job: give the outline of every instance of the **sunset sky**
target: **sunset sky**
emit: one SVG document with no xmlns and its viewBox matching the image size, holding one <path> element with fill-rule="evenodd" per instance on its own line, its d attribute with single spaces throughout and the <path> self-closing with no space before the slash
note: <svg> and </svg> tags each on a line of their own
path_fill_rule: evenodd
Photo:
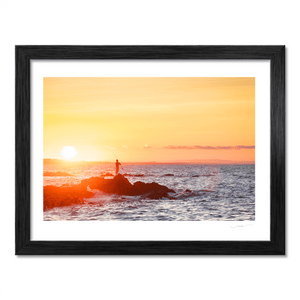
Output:
<svg viewBox="0 0 300 300">
<path fill-rule="evenodd" d="M 78 154 L 73 160 L 100 161 L 115 161 L 114 153 L 121 162 L 145 162 L 154 161 L 161 162 L 203 160 L 229 160 L 233 162 L 255 161 L 255 78 L 223 78 L 185 77 L 161 78 L 157 77 L 149 78 L 66 78 L 44 78 L 44 158 L 65 159 L 61 154 L 63 147 L 70 146 L 75 147 Z"/>
</svg>

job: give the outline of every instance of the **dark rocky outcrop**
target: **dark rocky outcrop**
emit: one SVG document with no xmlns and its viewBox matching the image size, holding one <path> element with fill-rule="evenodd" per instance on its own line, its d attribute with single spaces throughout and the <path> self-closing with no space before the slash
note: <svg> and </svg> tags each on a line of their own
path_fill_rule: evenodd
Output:
<svg viewBox="0 0 300 300">
<path fill-rule="evenodd" d="M 145 183 L 140 181 L 136 182 L 132 185 L 123 175 L 119 174 L 112 179 L 106 179 L 97 177 L 93 177 L 82 181 L 80 185 L 83 187 L 88 186 L 92 189 L 97 189 L 107 193 L 112 193 L 120 195 L 136 196 L 139 195 L 148 194 L 151 192 L 158 192 L 163 191 L 167 193 L 174 193 L 175 191 L 168 188 L 167 187 L 154 182 L 150 183 Z"/>
<path fill-rule="evenodd" d="M 172 199 L 176 199 L 176 198 L 169 195 L 168 192 L 162 189 L 158 190 L 152 191 L 147 194 L 143 194 L 141 197 L 141 199 L 160 199 L 165 198 Z"/>
<path fill-rule="evenodd" d="M 160 199 L 164 198 L 175 199 L 168 194 L 176 192 L 168 188 L 167 187 L 154 182 L 150 183 L 146 183 L 139 181 L 132 184 L 123 175 L 119 174 L 112 179 L 105 179 L 102 177 L 92 177 L 88 179 L 82 180 L 80 184 L 70 187 L 66 187 L 44 186 L 44 210 L 50 209 L 54 207 L 65 206 L 84 203 L 83 199 L 93 197 L 94 193 L 87 190 L 88 185 L 90 189 L 96 189 L 106 193 L 111 193 L 120 195 L 135 196 L 141 196 L 142 199 Z"/>
<path fill-rule="evenodd" d="M 55 207 L 68 206 L 74 204 L 80 204 L 84 203 L 84 198 L 89 198 L 94 196 L 94 193 L 91 192 L 77 185 L 74 186 L 70 187 L 67 187 L 45 186 L 43 190 L 43 200 L 44 198 L 43 207 L 44 211 Z"/>
<path fill-rule="evenodd" d="M 101 177 L 111 176 L 115 176 L 111 173 L 108 172 L 101 174 Z"/>
</svg>

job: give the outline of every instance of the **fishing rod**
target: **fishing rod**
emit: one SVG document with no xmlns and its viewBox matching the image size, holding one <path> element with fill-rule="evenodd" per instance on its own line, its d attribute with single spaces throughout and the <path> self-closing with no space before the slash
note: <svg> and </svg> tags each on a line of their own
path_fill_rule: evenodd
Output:
<svg viewBox="0 0 300 300">
<path fill-rule="evenodd" d="M 114 155 L 116 159 L 118 159 L 114 152 L 111 150 L 111 151 Z"/>
<path fill-rule="evenodd" d="M 111 150 L 111 151 L 114 155 L 117 160 L 118 160 L 118 159 L 114 152 Z M 120 164 L 123 171 L 125 172 L 124 168 L 123 168 L 122 164 Z"/>
</svg>

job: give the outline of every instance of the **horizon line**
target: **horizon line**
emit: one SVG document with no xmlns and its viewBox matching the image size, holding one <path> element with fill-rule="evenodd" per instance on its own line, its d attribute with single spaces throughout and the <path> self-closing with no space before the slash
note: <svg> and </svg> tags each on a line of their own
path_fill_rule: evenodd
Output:
<svg viewBox="0 0 300 300">
<path fill-rule="evenodd" d="M 202 163 L 215 164 L 219 163 L 224 164 L 255 164 L 255 161 L 234 161 L 230 160 L 214 159 L 197 159 L 195 160 L 180 160 L 160 161 L 123 161 L 123 163 L 128 164 L 173 164 L 194 163 Z M 101 161 L 96 161 L 76 160 L 71 160 L 52 158 L 43 158 L 43 161 L 48 160 L 54 160 L 65 163 L 115 163 L 115 161 L 113 160 Z"/>
</svg>

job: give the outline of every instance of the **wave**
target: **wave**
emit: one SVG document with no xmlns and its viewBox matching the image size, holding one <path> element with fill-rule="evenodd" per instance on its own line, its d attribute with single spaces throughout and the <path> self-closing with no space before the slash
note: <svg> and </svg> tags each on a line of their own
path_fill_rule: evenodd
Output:
<svg viewBox="0 0 300 300">
<path fill-rule="evenodd" d="M 46 176 L 75 176 L 66 172 L 63 172 L 59 171 L 57 172 L 44 172 L 43 175 Z"/>
</svg>

